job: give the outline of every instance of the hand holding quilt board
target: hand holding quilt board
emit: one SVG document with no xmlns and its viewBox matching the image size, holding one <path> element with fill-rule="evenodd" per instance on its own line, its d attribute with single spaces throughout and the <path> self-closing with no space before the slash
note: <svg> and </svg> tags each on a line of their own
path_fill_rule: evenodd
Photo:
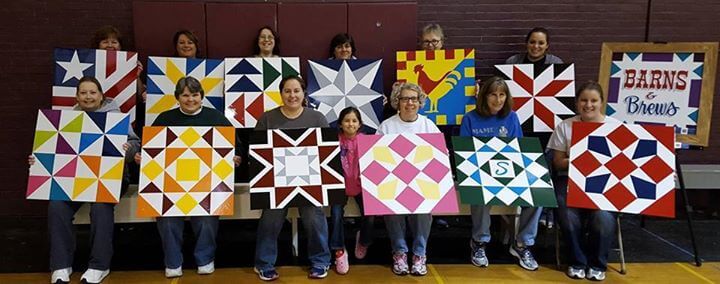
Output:
<svg viewBox="0 0 720 284">
<path fill-rule="evenodd" d="M 123 147 L 127 140 L 130 119 L 128 114 L 107 112 L 90 112 L 67 110 L 39 110 L 33 148 L 33 155 L 36 161 L 30 168 L 27 192 L 27 199 L 114 203 L 119 203 L 125 161 Z"/>
</svg>

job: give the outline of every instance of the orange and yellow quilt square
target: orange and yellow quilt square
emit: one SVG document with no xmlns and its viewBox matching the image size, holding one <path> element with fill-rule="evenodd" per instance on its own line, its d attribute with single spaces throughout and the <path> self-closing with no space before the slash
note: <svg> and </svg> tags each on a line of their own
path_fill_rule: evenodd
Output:
<svg viewBox="0 0 720 284">
<path fill-rule="evenodd" d="M 235 132 L 234 127 L 170 127 L 153 126 L 144 128 L 143 133 L 142 163 L 141 161 L 137 215 L 141 217 L 176 216 L 213 216 L 233 214 L 234 171 L 234 158 Z"/>
</svg>

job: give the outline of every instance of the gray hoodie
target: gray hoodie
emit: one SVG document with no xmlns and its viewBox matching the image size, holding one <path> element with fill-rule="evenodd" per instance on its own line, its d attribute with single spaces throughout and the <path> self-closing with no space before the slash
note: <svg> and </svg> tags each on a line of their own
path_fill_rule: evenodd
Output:
<svg viewBox="0 0 720 284">
<path fill-rule="evenodd" d="M 527 53 L 520 53 L 522 54 L 517 54 L 510 57 L 505 61 L 505 64 L 522 64 L 527 55 Z M 554 55 L 547 53 L 546 52 L 545 59 L 545 64 L 561 64 L 564 62 L 560 58 Z"/>
<path fill-rule="evenodd" d="M 125 162 L 134 162 L 134 155 L 140 151 L 140 141 L 139 137 L 135 134 L 133 130 L 132 125 L 128 129 L 128 140 L 127 142 L 130 146 L 125 154 Z M 106 97 L 102 103 L 99 109 L 95 110 L 95 112 L 120 112 L 119 106 L 114 102 L 112 98 L 108 98 Z M 72 110 L 84 111 L 78 104 Z"/>
</svg>

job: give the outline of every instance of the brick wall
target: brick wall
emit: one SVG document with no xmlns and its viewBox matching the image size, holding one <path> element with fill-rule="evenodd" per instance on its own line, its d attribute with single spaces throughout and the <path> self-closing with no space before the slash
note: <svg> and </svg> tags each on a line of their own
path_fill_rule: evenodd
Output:
<svg viewBox="0 0 720 284">
<path fill-rule="evenodd" d="M 577 80 L 597 79 L 601 42 L 606 41 L 644 41 L 649 9 L 650 17 L 649 40 L 654 41 L 718 41 L 720 34 L 719 24 L 720 4 L 714 0 L 698 0 L 691 6 L 670 0 L 615 0 L 599 2 L 588 0 L 506 0 L 488 1 L 466 0 L 419 0 L 418 5 L 418 30 L 428 23 L 436 22 L 445 27 L 448 47 L 471 47 L 477 50 L 478 76 L 486 76 L 492 73 L 491 66 L 522 50 L 524 35 L 533 26 L 544 26 L 552 30 L 551 52 L 570 62 L 576 62 Z M 0 58 L 4 59 L 0 67 L 0 84 L 7 93 L 0 107 L 0 159 L 5 162 L 0 165 L 0 179 L 4 186 L 0 187 L 0 215 L 45 216 L 45 202 L 23 200 L 27 173 L 26 158 L 31 149 L 33 128 L 37 109 L 49 107 L 52 72 L 52 47 L 87 47 L 93 32 L 102 25 L 109 24 L 117 26 L 126 36 L 126 49 L 133 49 L 132 0 L 69 1 L 39 1 L 23 0 L 4 3 L 0 15 Z M 716 99 L 711 146 L 704 150 L 683 154 L 680 159 L 686 163 L 720 163 L 720 126 L 720 99 Z"/>
</svg>

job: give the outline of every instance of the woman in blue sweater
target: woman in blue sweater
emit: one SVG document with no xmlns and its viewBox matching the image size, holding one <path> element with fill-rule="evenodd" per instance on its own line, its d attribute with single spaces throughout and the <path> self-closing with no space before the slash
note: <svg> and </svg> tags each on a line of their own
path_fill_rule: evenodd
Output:
<svg viewBox="0 0 720 284">
<path fill-rule="evenodd" d="M 512 109 L 512 97 L 505 81 L 500 77 L 492 77 L 484 82 L 477 94 L 476 109 L 465 114 L 461 123 L 460 136 L 489 137 L 523 137 L 522 131 L 517 114 Z M 535 270 L 539 267 L 528 247 L 533 245 L 536 234 L 540 208 L 526 207 L 522 208 L 517 239 L 510 247 L 510 253 L 518 258 L 520 266 L 528 270 Z M 485 251 L 485 246 L 490 240 L 490 206 L 478 205 L 471 205 L 471 215 L 473 224 L 472 231 L 472 238 L 470 243 L 471 251 L 471 260 L 474 265 L 480 267 L 487 267 L 489 263 Z"/>
</svg>

